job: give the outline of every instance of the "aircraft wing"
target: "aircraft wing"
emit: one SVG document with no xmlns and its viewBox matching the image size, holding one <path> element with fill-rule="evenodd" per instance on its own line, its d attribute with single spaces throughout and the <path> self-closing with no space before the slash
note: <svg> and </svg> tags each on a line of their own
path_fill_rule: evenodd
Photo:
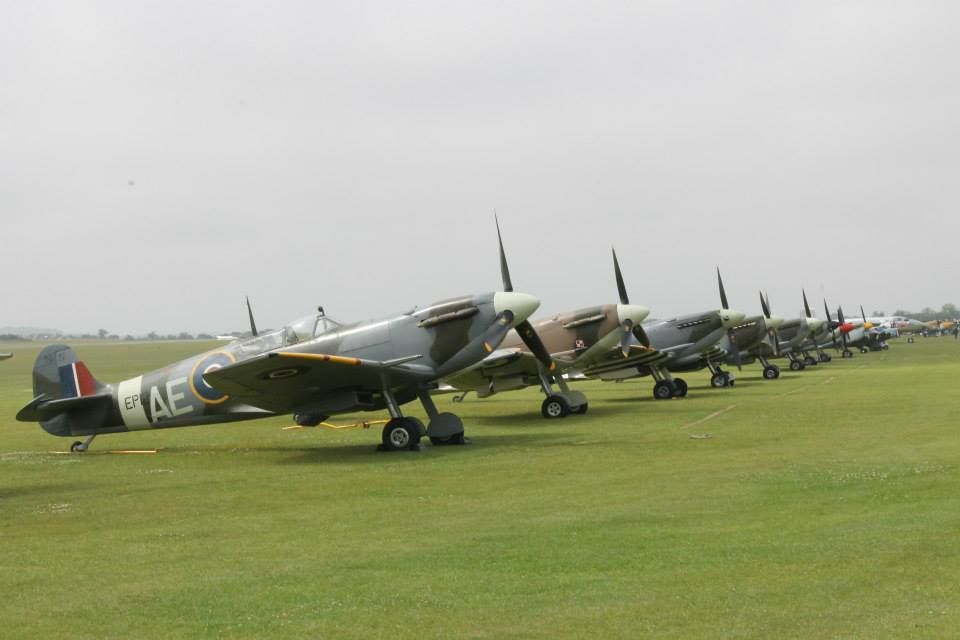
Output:
<svg viewBox="0 0 960 640">
<path fill-rule="evenodd" d="M 378 392 L 382 390 L 385 376 L 392 388 L 431 380 L 434 373 L 431 368 L 411 362 L 421 357 L 417 355 L 390 361 L 377 361 L 333 355 L 290 352 L 271 352 L 203 374 L 204 380 L 217 390 L 255 406 L 279 413 L 289 412 L 325 394 L 341 391 L 361 391 Z"/>
<path fill-rule="evenodd" d="M 488 387 L 491 381 L 509 379 L 536 378 L 539 373 L 539 364 L 536 358 L 530 353 L 517 348 L 510 348 L 495 351 L 479 362 L 467 369 L 457 372 L 454 376 L 449 376 L 444 380 L 452 387 L 462 390 L 474 390 Z"/>
</svg>

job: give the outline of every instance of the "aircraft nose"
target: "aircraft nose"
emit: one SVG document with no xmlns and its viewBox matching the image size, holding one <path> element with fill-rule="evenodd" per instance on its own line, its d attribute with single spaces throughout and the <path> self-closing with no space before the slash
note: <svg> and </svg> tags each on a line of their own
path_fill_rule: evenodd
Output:
<svg viewBox="0 0 960 640">
<path fill-rule="evenodd" d="M 780 317 L 772 316 L 766 319 L 766 324 L 768 328 L 777 329 L 781 327 L 784 322 L 784 318 Z"/>
<path fill-rule="evenodd" d="M 496 292 L 494 295 L 494 309 L 497 314 L 507 310 L 511 311 L 514 316 L 511 326 L 514 327 L 526 320 L 535 312 L 540 305 L 540 300 L 532 295 L 516 292 Z"/>
<path fill-rule="evenodd" d="M 728 329 L 733 327 L 745 320 L 746 314 L 742 312 L 726 309 L 724 309 L 719 312 L 723 327 Z"/>
<path fill-rule="evenodd" d="M 819 331 L 822 326 L 823 326 L 825 321 L 821 319 L 815 318 L 808 318 L 807 321 L 808 328 L 812 331 Z"/>
<path fill-rule="evenodd" d="M 639 324 L 649 315 L 650 311 L 648 308 L 638 305 L 622 304 L 618 304 L 617 307 L 618 320 L 621 325 L 626 320 L 630 320 L 635 324 Z"/>
</svg>

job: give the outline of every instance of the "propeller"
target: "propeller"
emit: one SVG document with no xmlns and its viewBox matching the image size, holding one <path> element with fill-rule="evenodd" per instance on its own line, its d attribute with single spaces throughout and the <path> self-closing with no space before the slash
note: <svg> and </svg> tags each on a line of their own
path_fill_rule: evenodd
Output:
<svg viewBox="0 0 960 640">
<path fill-rule="evenodd" d="M 258 336 L 258 332 L 255 323 L 249 298 L 247 295 L 246 299 L 246 303 L 248 311 L 249 320 L 251 331 L 251 335 L 254 337 Z"/>
<path fill-rule="evenodd" d="M 810 309 L 806 294 L 805 295 L 805 290 L 802 290 L 803 294 L 803 298 L 805 311 L 807 319 L 813 317 Z"/>
<path fill-rule="evenodd" d="M 838 320 L 841 326 L 845 325 L 846 323 L 842 309 L 842 306 L 838 306 Z M 845 350 L 847 349 L 847 332 L 841 330 L 841 342 Z"/>
<path fill-rule="evenodd" d="M 733 349 L 735 362 L 738 370 L 742 370 L 742 364 L 740 350 L 736 343 L 736 336 L 734 328 L 732 326 L 727 333 L 729 340 Z M 721 306 L 723 310 L 729 310 L 729 305 L 719 267 L 716 268 L 717 274 L 719 291 L 721 302 Z"/>
<path fill-rule="evenodd" d="M 625 359 L 630 353 L 631 338 L 635 337 L 645 346 L 649 347 L 649 340 L 640 325 L 636 325 L 631 319 L 627 318 L 621 324 L 622 332 L 620 343 L 621 353 Z M 616 281 L 620 303 L 624 305 L 630 305 L 629 299 L 615 249 L 612 246 L 612 252 Z M 643 340 L 634 332 L 638 330 L 643 336 Z"/>
<path fill-rule="evenodd" d="M 547 371 L 552 371 L 556 370 L 556 364 L 529 320 L 525 320 L 516 326 L 517 332 L 521 339 L 531 352 Z M 495 214 L 495 222 L 497 230 L 503 288 L 504 292 L 513 292 L 513 287 L 498 221 Z M 496 322 L 487 330 L 494 333 L 494 337 L 499 336 L 502 341 L 501 331 L 504 335 L 509 331 L 514 315 L 508 311 L 504 311 L 498 317 Z M 491 341 L 485 340 L 485 345 L 490 352 L 489 344 L 499 344 L 499 341 Z M 506 314 L 510 314 L 509 320 L 504 324 L 501 319 Z M 506 327 L 501 329 L 497 327 Z"/>
<path fill-rule="evenodd" d="M 765 318 L 770 319 L 771 317 L 771 312 L 768 293 L 765 297 L 762 291 L 760 293 L 761 305 Z M 770 328 L 768 331 L 768 335 L 772 338 L 774 345 L 775 353 L 780 354 L 779 343 L 779 337 L 776 329 Z"/>
<path fill-rule="evenodd" d="M 839 330 L 839 325 L 835 325 L 830 315 L 829 308 L 826 300 L 824 297 L 824 307 L 827 324 L 827 328 L 830 330 L 832 342 L 834 349 L 839 351 L 839 347 L 836 338 L 836 334 Z"/>
</svg>

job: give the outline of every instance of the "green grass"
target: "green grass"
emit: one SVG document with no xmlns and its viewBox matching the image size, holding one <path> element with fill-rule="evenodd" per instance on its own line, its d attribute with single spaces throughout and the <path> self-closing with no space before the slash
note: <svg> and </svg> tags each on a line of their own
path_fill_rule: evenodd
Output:
<svg viewBox="0 0 960 640">
<path fill-rule="evenodd" d="M 455 405 L 445 396 L 438 404 L 463 416 L 474 445 L 396 454 L 375 453 L 380 431 L 281 430 L 287 419 L 101 437 L 86 455 L 61 455 L 71 440 L 49 437 L 39 426 L 14 422 L 13 416 L 31 397 L 29 373 L 37 347 L 0 345 L 18 355 L 0 365 L 0 617 L 2 637 L 250 637 L 464 638 L 649 637 L 825 638 L 952 637 L 960 625 L 960 442 L 957 426 L 960 343 L 946 338 L 894 343 L 888 353 L 858 356 L 764 382 L 756 365 L 744 368 L 734 389 L 711 390 L 703 373 L 684 375 L 692 387 L 688 399 L 655 402 L 649 379 L 621 384 L 588 383 L 589 415 L 548 422 L 539 417 L 539 396 L 533 389 Z M 98 377 L 112 382 L 201 350 L 195 342 L 112 346 L 79 345 L 78 352 Z M 112 449 L 157 447 L 158 455 L 111 455 Z"/>
</svg>

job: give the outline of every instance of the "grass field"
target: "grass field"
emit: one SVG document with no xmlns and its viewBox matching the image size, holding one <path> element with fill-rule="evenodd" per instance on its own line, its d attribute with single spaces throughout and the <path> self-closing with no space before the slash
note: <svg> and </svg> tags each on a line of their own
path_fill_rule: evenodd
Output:
<svg viewBox="0 0 960 640">
<path fill-rule="evenodd" d="M 960 634 L 960 395 L 960 342 L 945 338 L 894 343 L 888 353 L 860 355 L 764 382 L 757 366 L 745 367 L 733 389 L 712 390 L 704 373 L 685 375 L 692 389 L 687 399 L 655 402 L 649 379 L 621 384 L 586 383 L 590 414 L 551 422 L 539 417 L 540 396 L 533 389 L 455 405 L 442 396 L 438 405 L 460 413 L 475 444 L 396 454 L 375 453 L 380 431 L 281 430 L 289 418 L 101 437 L 85 455 L 63 455 L 71 440 L 50 437 L 36 425 L 14 422 L 14 413 L 31 398 L 30 371 L 36 347 L 0 345 L 18 354 L 0 365 L 0 630 L 1 637 L 121 637 L 552 638 L 558 637 L 943 638 Z M 196 343 L 79 345 L 76 352 L 100 379 L 113 382 L 201 350 Z M 114 455 L 110 449 L 160 448 L 157 455 Z"/>
</svg>

